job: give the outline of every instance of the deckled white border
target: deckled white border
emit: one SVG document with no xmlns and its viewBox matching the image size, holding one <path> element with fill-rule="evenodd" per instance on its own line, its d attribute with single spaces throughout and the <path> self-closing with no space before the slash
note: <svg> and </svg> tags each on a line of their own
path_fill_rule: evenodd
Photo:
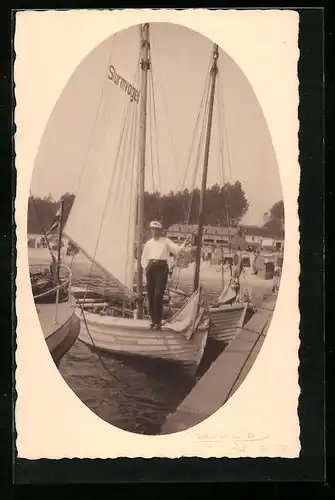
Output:
<svg viewBox="0 0 335 500">
<path fill-rule="evenodd" d="M 214 457 L 297 457 L 300 449 L 297 409 L 299 392 L 298 377 L 299 320 L 298 299 L 299 275 L 299 234 L 297 201 L 299 188 L 298 137 L 298 80 L 297 76 L 299 15 L 293 11 L 265 10 L 226 11 L 196 10 L 141 10 L 105 11 L 73 11 L 19 12 L 17 16 L 15 42 L 16 60 L 14 70 L 16 103 L 15 118 L 17 133 L 15 137 L 17 177 L 16 217 L 17 231 L 17 318 L 16 387 L 18 394 L 16 409 L 17 446 L 19 456 L 30 459 L 53 458 L 179 457 L 183 456 Z M 286 244 L 282 283 L 273 319 L 264 345 L 249 375 L 241 387 L 220 410 L 196 427 L 173 435 L 148 437 L 129 433 L 111 426 L 91 412 L 71 391 L 50 360 L 33 303 L 28 277 L 28 263 L 26 247 L 26 212 L 32 168 L 39 143 L 48 118 L 62 89 L 81 60 L 95 47 L 112 33 L 136 24 L 156 21 L 177 23 L 198 31 L 218 44 L 240 67 L 250 82 L 259 100 L 270 130 L 279 165 L 285 205 L 286 225 Z M 253 441 L 247 438 L 251 435 L 269 437 L 265 440 Z"/>
</svg>

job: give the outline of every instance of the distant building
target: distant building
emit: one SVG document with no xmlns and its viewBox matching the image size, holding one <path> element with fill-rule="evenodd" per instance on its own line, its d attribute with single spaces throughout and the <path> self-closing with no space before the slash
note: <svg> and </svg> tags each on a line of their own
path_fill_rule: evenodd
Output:
<svg viewBox="0 0 335 500">
<path fill-rule="evenodd" d="M 284 245 L 284 235 L 276 234 L 272 234 L 267 228 L 256 226 L 248 225 L 244 225 L 240 227 L 242 227 L 245 235 L 246 241 L 248 245 L 269 250 L 279 251 L 283 251 Z"/>
<path fill-rule="evenodd" d="M 240 249 L 240 250 L 261 248 L 270 250 L 283 251 L 284 239 L 270 235 L 267 229 L 258 226 L 242 225 L 238 227 L 214 226 L 209 225 L 204 227 L 203 240 L 203 246 L 212 252 L 218 245 L 229 249 L 229 244 L 232 249 Z M 198 225 L 175 224 L 166 230 L 166 234 L 173 242 L 180 243 L 190 234 L 195 234 L 197 230 Z"/>
<path fill-rule="evenodd" d="M 204 227 L 203 238 L 203 245 L 208 247 L 215 246 L 224 246 L 228 247 L 229 241 L 231 238 L 237 234 L 238 230 L 237 228 L 231 228 L 219 226 L 211 226 L 209 225 Z M 187 235 L 191 234 L 195 234 L 198 226 L 196 225 L 178 224 L 174 224 L 166 231 L 166 235 L 173 241 L 181 243 L 185 239 Z"/>
</svg>

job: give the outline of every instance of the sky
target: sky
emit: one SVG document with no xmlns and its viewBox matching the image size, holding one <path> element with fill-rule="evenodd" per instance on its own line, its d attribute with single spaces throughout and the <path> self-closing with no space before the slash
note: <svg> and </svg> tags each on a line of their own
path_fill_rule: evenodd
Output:
<svg viewBox="0 0 335 500">
<path fill-rule="evenodd" d="M 99 176 L 99 161 L 111 162 L 117 146 L 123 121 L 124 109 L 129 100 L 122 90 L 107 78 L 109 65 L 113 64 L 118 74 L 132 83 L 138 64 L 139 42 L 139 27 L 135 26 L 110 37 L 92 51 L 77 68 L 61 94 L 49 119 L 36 157 L 31 186 L 33 195 L 44 196 L 50 194 L 56 200 L 65 192 L 77 193 L 83 171 L 89 161 L 93 162 Z M 155 23 L 150 26 L 151 53 L 152 67 L 149 82 L 149 103 L 155 103 L 155 116 L 149 106 L 148 119 L 146 189 L 156 188 L 163 192 L 200 185 L 201 168 L 194 180 L 197 146 L 199 142 L 199 128 L 192 147 L 192 142 L 203 95 L 208 78 L 213 46 L 211 41 L 199 34 L 184 27 L 167 23 Z M 263 224 L 263 216 L 282 195 L 279 172 L 269 130 L 259 103 L 247 79 L 234 61 L 219 48 L 218 73 L 216 87 L 207 184 L 240 181 L 250 203 L 248 212 L 243 220 L 245 224 Z M 132 113 L 138 117 L 139 104 L 133 103 L 128 106 Z M 188 165 L 186 180 L 182 182 Z M 154 95 L 150 90 L 153 81 Z M 139 87 L 138 77 L 134 86 Z M 154 154 L 151 160 L 152 143 Z"/>
</svg>

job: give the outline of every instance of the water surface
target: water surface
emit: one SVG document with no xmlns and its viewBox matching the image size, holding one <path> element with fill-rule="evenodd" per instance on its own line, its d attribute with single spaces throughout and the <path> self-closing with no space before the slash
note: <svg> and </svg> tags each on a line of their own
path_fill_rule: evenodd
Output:
<svg viewBox="0 0 335 500">
<path fill-rule="evenodd" d="M 198 378 L 204 374 L 223 349 L 221 345 L 208 340 L 203 358 L 196 375 L 192 377 L 177 363 L 136 357 L 118 356 L 92 351 L 78 339 L 69 352 L 65 355 L 60 364 L 59 371 L 69 386 L 84 404 L 98 416 L 109 423 L 130 432 L 153 435 L 159 433 L 167 415 L 175 410 L 196 383 Z M 74 286 L 86 286 L 91 271 L 90 281 L 94 290 L 106 296 L 114 293 L 114 284 L 94 270 L 88 269 L 87 264 L 80 263 L 72 267 Z M 202 278 L 206 298 L 211 301 L 218 296 L 222 288 L 222 278 L 220 270 L 217 272 L 209 267 L 203 274 Z M 251 288 L 252 301 L 258 306 L 266 293 L 270 290 L 272 282 L 254 281 Z M 184 269 L 178 277 L 178 288 L 190 293 L 192 287 L 192 272 Z M 39 261 L 36 250 L 32 249 L 29 260 L 33 263 Z M 246 279 L 241 283 L 250 289 L 250 280 Z M 227 282 L 228 274 L 224 280 Z"/>
</svg>

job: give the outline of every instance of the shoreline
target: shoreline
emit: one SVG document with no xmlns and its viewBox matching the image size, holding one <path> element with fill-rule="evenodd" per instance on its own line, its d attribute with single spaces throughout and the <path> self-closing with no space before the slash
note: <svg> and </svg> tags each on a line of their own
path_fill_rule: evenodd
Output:
<svg viewBox="0 0 335 500">
<path fill-rule="evenodd" d="M 113 292 L 113 289 L 119 290 L 117 283 L 113 281 L 112 277 L 105 274 L 96 266 L 89 261 L 84 255 L 80 253 L 74 256 L 67 256 L 63 250 L 61 257 L 62 263 L 70 267 L 73 275 L 72 282 L 73 286 L 79 286 L 83 282 L 85 287 L 87 283 L 87 277 L 91 274 L 92 284 L 93 287 L 101 287 L 101 293 Z M 230 272 L 228 268 L 225 269 L 222 277 L 222 265 L 213 265 L 208 262 L 201 262 L 200 273 L 200 279 L 205 294 L 212 298 L 217 297 L 230 278 Z M 256 307 L 272 289 L 273 283 L 272 279 L 265 280 L 252 273 L 252 268 L 244 268 L 240 280 L 242 294 L 245 289 L 254 299 Z M 188 293 L 192 291 L 194 271 L 194 263 L 192 263 L 186 268 L 174 268 L 173 274 L 169 283 L 171 287 L 178 288 L 184 292 Z M 46 266 L 50 265 L 50 255 L 48 249 L 28 248 L 28 257 L 29 267 L 34 266 Z"/>
</svg>

